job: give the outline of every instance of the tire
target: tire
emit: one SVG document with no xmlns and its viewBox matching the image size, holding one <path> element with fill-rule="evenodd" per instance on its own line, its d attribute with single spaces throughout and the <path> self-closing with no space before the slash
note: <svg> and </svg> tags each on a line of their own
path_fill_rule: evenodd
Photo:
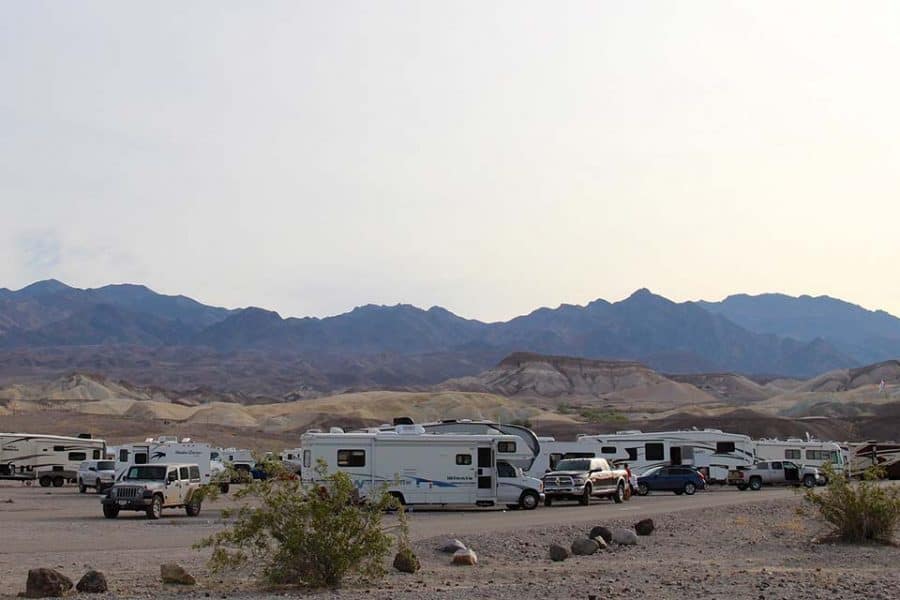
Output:
<svg viewBox="0 0 900 600">
<path fill-rule="evenodd" d="M 684 490 L 683 490 L 686 495 L 692 495 L 696 492 L 696 488 L 695 484 L 691 482 L 687 482 L 686 484 L 685 482 Z"/>
<path fill-rule="evenodd" d="M 739 491 L 746 491 L 748 488 L 748 484 L 745 483 L 741 483 L 736 486 Z"/>
<path fill-rule="evenodd" d="M 117 505 L 105 504 L 103 506 L 103 513 L 105 518 L 110 519 L 115 519 L 119 514 L 120 509 Z"/>
<path fill-rule="evenodd" d="M 50 477 L 45 475 L 46 476 L 41 476 L 38 481 L 41 487 L 50 487 L 52 480 Z"/>
<path fill-rule="evenodd" d="M 807 488 L 812 488 L 816 486 L 815 476 L 811 475 L 804 475 L 802 482 L 803 486 Z"/>
<path fill-rule="evenodd" d="M 674 494 L 679 496 L 684 494 L 684 491 L 682 490 L 676 490 L 675 489 Z"/>
<path fill-rule="evenodd" d="M 762 480 L 758 477 L 752 477 L 749 482 L 749 488 L 753 491 L 757 491 L 761 490 L 762 486 Z"/>
<path fill-rule="evenodd" d="M 579 499 L 579 505 L 586 506 L 590 504 L 590 500 L 592 492 L 592 487 L 590 483 L 585 485 L 583 493 Z"/>
<path fill-rule="evenodd" d="M 52 480 L 52 485 L 57 488 L 62 487 L 65 483 L 65 479 L 62 477 L 54 477 Z"/>
<path fill-rule="evenodd" d="M 79 480 L 78 485 L 79 493 L 81 494 L 85 494 L 87 489 L 85 485 L 82 481 Z"/>
<path fill-rule="evenodd" d="M 230 484 L 228 482 L 224 482 L 219 484 L 219 488 L 221 493 L 223 494 L 227 494 L 228 493 L 230 488 Z"/>
<path fill-rule="evenodd" d="M 397 502 L 401 505 L 399 506 L 406 506 L 405 498 L 404 497 L 401 493 L 397 492 L 390 492 L 390 496 L 391 496 L 398 501 Z"/>
<path fill-rule="evenodd" d="M 196 502 L 192 501 L 185 506 L 185 511 L 188 517 L 195 517 L 199 515 L 201 510 L 202 504 L 201 500 Z"/>
<path fill-rule="evenodd" d="M 524 510 L 535 510 L 540 503 L 540 499 L 538 494 L 532 490 L 527 490 L 520 495 L 519 506 Z"/>
<path fill-rule="evenodd" d="M 161 518 L 162 510 L 162 497 L 158 495 L 154 495 L 152 499 L 151 504 L 146 511 L 147 518 L 153 520 L 157 520 Z"/>
<path fill-rule="evenodd" d="M 618 483 L 616 491 L 612 498 L 615 503 L 622 503 L 624 500 L 624 484 Z"/>
<path fill-rule="evenodd" d="M 637 495 L 642 496 L 646 496 L 648 495 L 650 490 L 649 489 L 646 483 L 639 483 L 636 491 Z"/>
<path fill-rule="evenodd" d="M 553 502 L 551 497 L 549 496 L 545 496 L 544 505 L 546 507 L 551 507 Z"/>
</svg>

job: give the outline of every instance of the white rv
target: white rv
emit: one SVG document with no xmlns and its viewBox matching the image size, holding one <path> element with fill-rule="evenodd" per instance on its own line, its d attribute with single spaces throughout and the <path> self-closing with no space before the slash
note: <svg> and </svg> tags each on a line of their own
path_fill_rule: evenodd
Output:
<svg viewBox="0 0 900 600">
<path fill-rule="evenodd" d="M 406 505 L 470 505 L 487 506 L 504 505 L 529 509 L 536 508 L 542 499 L 542 481 L 525 475 L 521 468 L 513 466 L 515 461 L 531 458 L 531 448 L 522 448 L 522 440 L 516 435 L 442 434 L 427 433 L 421 425 L 400 425 L 388 431 L 344 432 L 337 428 L 328 433 L 308 432 L 301 437 L 303 482 L 315 483 L 317 474 L 315 468 L 319 460 L 325 461 L 329 473 L 340 471 L 348 474 L 359 490 L 361 499 L 382 488 Z"/>
<path fill-rule="evenodd" d="M 844 454 L 840 445 L 834 442 L 825 442 L 813 439 L 806 439 L 792 438 L 787 440 L 769 439 L 756 440 L 754 444 L 758 460 L 775 461 L 788 460 L 798 464 L 820 468 L 825 464 L 831 464 L 836 473 L 843 473 L 845 466 Z"/>
<path fill-rule="evenodd" d="M 11 479 L 29 481 L 37 480 L 42 487 L 60 487 L 67 482 L 75 482 L 80 464 L 86 460 L 103 459 L 106 453 L 106 441 L 87 437 L 74 437 L 21 433 L 0 433 L 0 479 Z"/>
<path fill-rule="evenodd" d="M 158 463 L 164 464 L 175 463 L 190 463 L 199 465 L 202 483 L 209 483 L 212 478 L 224 471 L 224 465 L 212 455 L 218 450 L 208 444 L 195 442 L 188 438 L 180 440 L 174 436 L 161 436 L 157 439 L 148 438 L 144 442 L 120 445 L 115 448 L 115 455 L 117 479 L 125 472 L 130 465 L 135 465 Z"/>
<path fill-rule="evenodd" d="M 893 442 L 880 442 L 871 441 L 845 444 L 842 449 L 845 460 L 845 467 L 850 475 L 856 477 L 862 477 L 870 467 L 877 465 L 884 469 L 886 478 L 894 480 L 900 479 L 900 444 Z"/>
<path fill-rule="evenodd" d="M 245 472 L 249 475 L 256 465 L 256 462 L 251 449 L 241 449 L 240 448 L 216 448 L 213 452 L 213 459 L 217 460 L 226 465 L 230 465 L 236 470 Z"/>
<path fill-rule="evenodd" d="M 281 460 L 285 468 L 289 471 L 295 473 L 300 473 L 302 466 L 302 448 L 291 448 L 283 450 L 279 453 L 279 460 Z"/>
<path fill-rule="evenodd" d="M 559 460 L 578 458 L 604 458 L 612 465 L 628 462 L 628 454 L 623 449 L 613 445 L 604 445 L 592 437 L 586 435 L 573 442 L 556 441 L 554 437 L 539 437 L 540 447 L 540 453 L 532 464 L 528 474 L 534 477 L 542 478 L 546 472 L 554 470 Z"/>
<path fill-rule="evenodd" d="M 751 465 L 755 462 L 754 444 L 749 436 L 724 432 L 713 429 L 659 432 L 621 431 L 614 434 L 585 435 L 577 437 L 579 441 L 591 439 L 596 441 L 610 453 L 614 447 L 617 452 L 625 452 L 626 458 L 614 460 L 617 465 L 627 464 L 634 474 L 640 474 L 654 467 L 666 465 L 687 465 L 696 467 L 703 473 L 708 482 L 726 482 L 729 469 Z"/>
</svg>

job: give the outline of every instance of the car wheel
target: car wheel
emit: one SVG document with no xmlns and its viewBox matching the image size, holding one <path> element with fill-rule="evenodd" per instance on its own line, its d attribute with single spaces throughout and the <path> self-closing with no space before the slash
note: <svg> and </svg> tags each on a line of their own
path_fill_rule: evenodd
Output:
<svg viewBox="0 0 900 600">
<path fill-rule="evenodd" d="M 745 491 L 748 489 L 748 485 L 745 483 L 741 483 L 736 486 L 739 491 Z"/>
<path fill-rule="evenodd" d="M 762 486 L 762 480 L 758 477 L 754 477 L 749 481 L 749 486 L 752 491 L 759 491 Z"/>
<path fill-rule="evenodd" d="M 551 507 L 552 505 L 552 498 L 548 496 L 546 496 L 544 502 L 544 506 L 547 507 Z"/>
<path fill-rule="evenodd" d="M 620 483 L 617 487 L 616 491 L 613 497 L 613 501 L 618 504 L 623 502 L 625 494 L 624 489 L 624 485 Z"/>
<path fill-rule="evenodd" d="M 585 506 L 589 505 L 592 492 L 591 484 L 587 483 L 585 486 L 583 493 L 579 499 L 579 504 Z"/>
<path fill-rule="evenodd" d="M 117 518 L 120 509 L 117 505 L 107 504 L 103 504 L 103 513 L 105 518 L 109 519 L 113 519 Z"/>
<path fill-rule="evenodd" d="M 684 491 L 682 490 L 674 490 L 675 495 L 683 495 Z"/>
<path fill-rule="evenodd" d="M 41 487 L 49 487 L 52 483 L 52 479 L 48 476 L 41 476 L 39 479 L 39 483 Z"/>
<path fill-rule="evenodd" d="M 190 517 L 195 517 L 199 515 L 201 510 L 202 503 L 199 501 L 192 501 L 185 506 L 186 515 Z"/>
<path fill-rule="evenodd" d="M 82 481 L 79 480 L 78 485 L 79 493 L 83 494 L 86 493 L 86 489 L 87 489 L 85 485 Z"/>
<path fill-rule="evenodd" d="M 640 496 L 646 496 L 648 495 L 650 490 L 649 489 L 646 483 L 639 483 L 637 489 L 637 494 Z"/>
<path fill-rule="evenodd" d="M 538 505 L 540 501 L 539 495 L 532 490 L 527 490 L 521 495 L 519 503 L 522 509 L 527 510 L 534 510 Z"/>
<path fill-rule="evenodd" d="M 803 479 L 803 483 L 804 487 L 809 488 L 813 488 L 816 484 L 815 477 L 811 475 L 806 475 Z"/>
<path fill-rule="evenodd" d="M 684 493 L 688 495 L 694 495 L 696 488 L 695 484 L 691 482 L 687 482 L 684 487 Z"/>
<path fill-rule="evenodd" d="M 151 505 L 147 509 L 146 513 L 148 519 L 155 520 L 161 518 L 162 508 L 162 498 L 157 495 L 152 498 Z"/>
<path fill-rule="evenodd" d="M 53 488 L 54 487 L 58 487 L 56 488 L 62 487 L 65 483 L 65 481 L 63 477 L 54 477 L 52 481 Z"/>
</svg>

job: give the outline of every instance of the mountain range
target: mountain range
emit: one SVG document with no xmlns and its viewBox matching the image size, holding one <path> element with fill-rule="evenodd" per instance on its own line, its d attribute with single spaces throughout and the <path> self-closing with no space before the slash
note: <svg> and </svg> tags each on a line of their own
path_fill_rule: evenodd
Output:
<svg viewBox="0 0 900 600">
<path fill-rule="evenodd" d="M 441 307 L 425 309 L 403 304 L 391 306 L 364 305 L 344 314 L 325 318 L 286 318 L 262 308 L 228 309 L 205 305 L 187 297 L 158 294 L 145 286 L 126 284 L 81 290 L 52 279 L 14 291 L 0 288 L 0 378 L 11 380 L 82 370 L 126 377 L 135 383 L 184 387 L 199 386 L 255 393 L 284 393 L 432 385 L 443 380 L 478 374 L 513 352 L 638 361 L 666 373 L 736 372 L 756 376 L 808 377 L 837 368 L 847 368 L 900 357 L 900 319 L 882 311 L 873 311 L 827 296 L 735 295 L 718 302 L 674 302 L 643 288 L 618 303 L 599 299 L 582 306 L 565 304 L 555 308 L 542 308 L 505 322 L 487 323 L 460 317 Z"/>
</svg>

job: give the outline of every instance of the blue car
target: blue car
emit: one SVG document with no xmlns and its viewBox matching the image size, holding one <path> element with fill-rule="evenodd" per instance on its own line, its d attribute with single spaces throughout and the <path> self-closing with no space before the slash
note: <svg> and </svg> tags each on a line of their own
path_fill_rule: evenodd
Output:
<svg viewBox="0 0 900 600">
<path fill-rule="evenodd" d="M 638 477 L 638 482 L 636 493 L 641 496 L 645 496 L 651 491 L 666 491 L 673 492 L 677 495 L 685 494 L 692 495 L 699 489 L 705 489 L 706 485 L 705 477 L 695 468 L 688 466 L 660 466 L 647 471 Z"/>
</svg>

